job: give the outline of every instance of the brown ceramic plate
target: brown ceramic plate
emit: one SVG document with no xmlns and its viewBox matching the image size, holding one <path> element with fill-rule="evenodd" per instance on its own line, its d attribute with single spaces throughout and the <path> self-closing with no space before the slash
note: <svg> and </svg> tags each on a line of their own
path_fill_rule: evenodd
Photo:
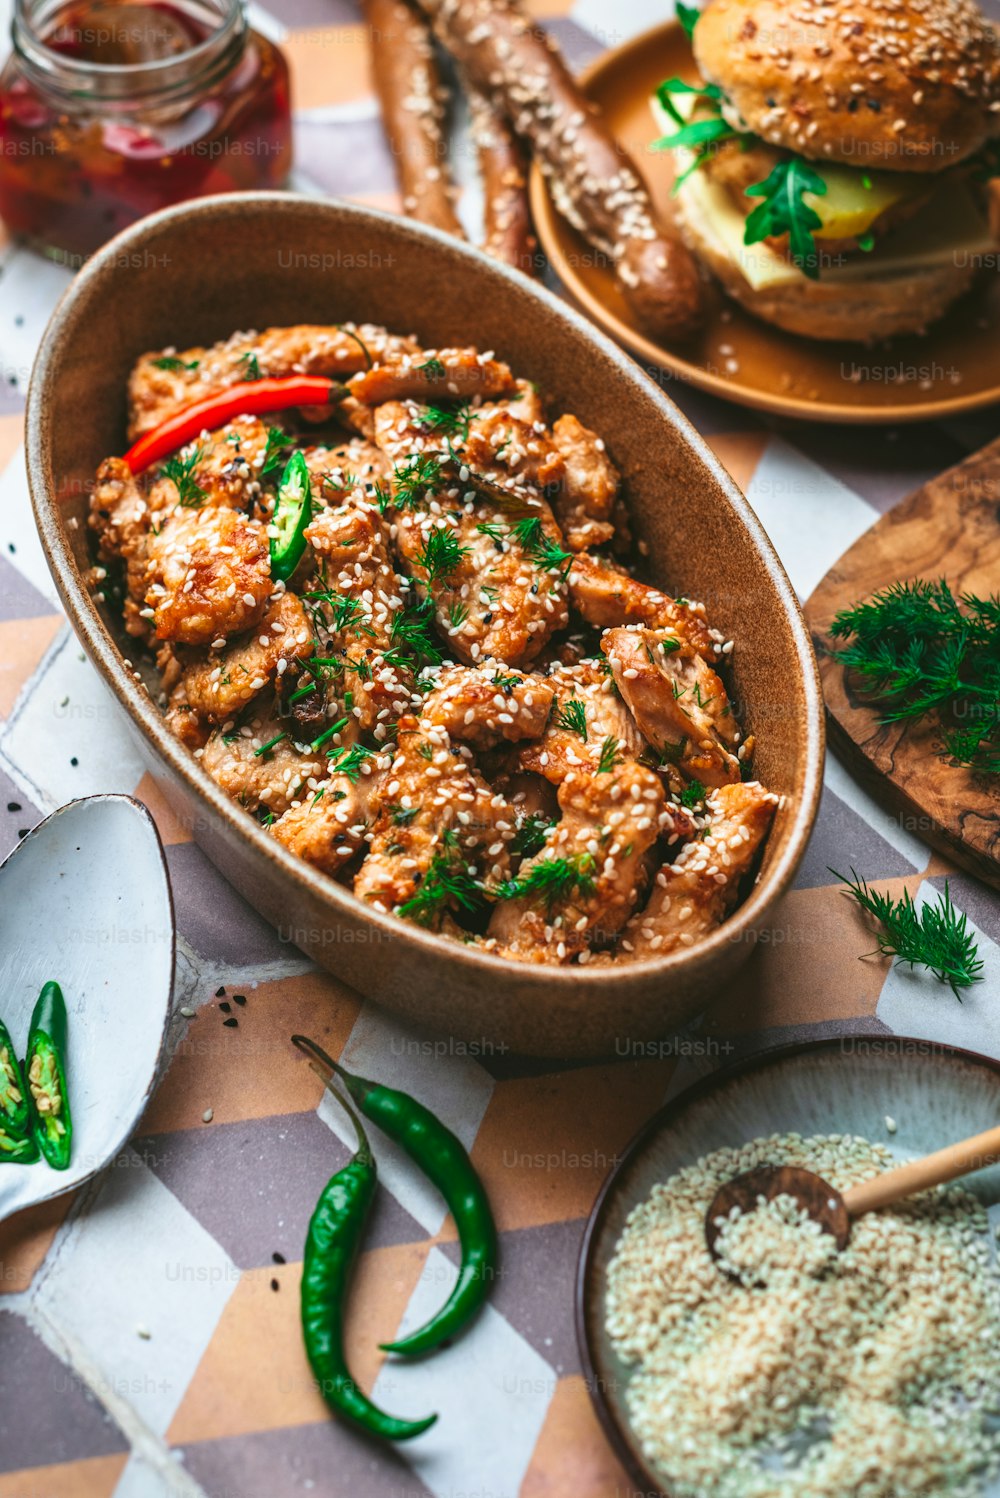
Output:
<svg viewBox="0 0 1000 1498">
<path fill-rule="evenodd" d="M 861 344 L 812 342 L 760 322 L 723 295 L 713 281 L 705 330 L 690 346 L 668 348 L 646 337 L 632 318 L 611 277 L 580 236 L 556 213 L 538 168 L 532 168 L 531 202 L 538 234 L 556 272 L 579 303 L 599 325 L 650 365 L 663 367 L 676 378 L 740 404 L 783 415 L 833 422 L 870 423 L 926 420 L 978 408 L 1000 399 L 1000 359 L 997 352 L 1000 323 L 1000 277 L 990 273 L 924 337 L 900 337 L 870 349 Z M 648 103 L 659 82 L 675 74 L 694 82 L 698 76 L 687 37 L 676 22 L 663 23 L 602 56 L 580 76 L 585 92 L 601 107 L 612 131 L 638 162 L 664 220 L 671 218 L 672 157 L 649 149 L 659 134 Z"/>
<path fill-rule="evenodd" d="M 576 1289 L 576 1327 L 586 1383 L 604 1430 L 637 1487 L 648 1498 L 667 1493 L 662 1475 L 646 1460 L 630 1425 L 626 1400 L 630 1370 L 617 1356 L 604 1329 L 607 1270 L 630 1211 L 649 1196 L 653 1186 L 712 1151 L 776 1133 L 855 1134 L 888 1145 L 900 1159 L 914 1158 L 993 1127 L 1000 1109 L 1000 1064 L 984 1056 L 886 1033 L 811 1042 L 755 1057 L 707 1076 L 674 1098 L 644 1126 L 605 1181 L 586 1226 L 579 1262 Z M 1000 1165 L 962 1181 L 990 1208 L 1000 1202 Z M 897 1121 L 897 1132 L 890 1136 L 886 1130 L 886 1115 Z"/>
<path fill-rule="evenodd" d="M 39 352 L 28 401 L 28 466 L 38 528 L 61 595 L 86 650 L 138 730 L 153 774 L 192 835 L 237 889 L 290 940 L 352 985 L 406 1017 L 474 1041 L 541 1055 L 595 1055 L 614 1052 L 616 1037 L 661 1035 L 696 1010 L 748 955 L 755 935 L 792 879 L 814 822 L 821 781 L 823 722 L 815 659 L 793 590 L 760 524 L 732 481 L 677 409 L 620 350 L 550 294 L 448 237 L 387 214 L 282 194 L 247 194 L 208 199 L 149 217 L 110 243 L 81 271 L 56 310 Z M 229 800 L 167 729 L 154 699 L 158 683 L 118 618 L 93 600 L 83 578 L 89 559 L 85 516 L 95 468 L 104 455 L 124 451 L 125 380 L 136 355 L 151 348 L 209 342 L 241 329 L 306 321 L 337 322 L 354 317 L 417 333 L 429 344 L 469 343 L 496 350 L 554 402 L 601 432 L 627 481 L 632 511 L 654 578 L 706 603 L 717 626 L 737 639 L 731 686 L 759 745 L 757 774 L 785 798 L 769 838 L 758 883 L 733 918 L 703 945 L 647 966 L 595 970 L 524 966 L 491 957 L 362 907 L 350 892 L 296 859 Z"/>
</svg>

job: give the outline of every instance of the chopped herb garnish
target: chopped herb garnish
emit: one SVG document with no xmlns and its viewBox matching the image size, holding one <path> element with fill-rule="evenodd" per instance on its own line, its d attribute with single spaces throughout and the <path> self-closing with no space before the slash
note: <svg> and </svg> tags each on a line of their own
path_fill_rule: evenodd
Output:
<svg viewBox="0 0 1000 1498">
<path fill-rule="evenodd" d="M 540 859 L 515 878 L 502 884 L 496 892 L 499 899 L 525 898 L 545 904 L 550 914 L 556 904 L 569 899 L 575 893 L 585 897 L 594 893 L 596 861 L 589 852 L 569 856 Z"/>
<path fill-rule="evenodd" d="M 373 751 L 362 744 L 354 744 L 349 748 L 342 751 L 340 757 L 335 761 L 331 761 L 328 767 L 332 773 L 343 774 L 353 785 L 357 782 L 366 761 L 373 757 Z"/>
<path fill-rule="evenodd" d="M 384 658 L 388 663 L 402 666 L 416 674 L 426 665 L 441 664 L 442 656 L 431 630 L 433 615 L 433 606 L 428 600 L 417 604 L 407 606 L 393 614 L 390 630 L 390 649 L 384 653 Z"/>
<path fill-rule="evenodd" d="M 428 585 L 445 580 L 454 573 L 464 555 L 468 554 L 469 548 L 460 546 L 456 532 L 448 526 L 439 527 L 435 526 L 426 537 L 420 550 L 414 558 L 415 564 L 424 571 Z"/>
<path fill-rule="evenodd" d="M 420 504 L 427 492 L 435 493 L 441 482 L 442 472 L 441 460 L 429 454 L 412 454 L 403 464 L 395 465 L 393 472 L 394 485 L 391 503 L 398 509 L 412 508 Z"/>
<path fill-rule="evenodd" d="M 523 678 L 518 675 L 504 675 L 498 671 L 491 679 L 491 684 L 499 688 L 505 696 L 510 696 L 516 688 Z"/>
<path fill-rule="evenodd" d="M 688 809 L 694 809 L 703 803 L 707 794 L 705 786 L 695 778 L 683 787 L 679 797 L 680 804 Z"/>
<path fill-rule="evenodd" d="M 575 733 L 586 742 L 588 736 L 587 721 L 585 706 L 581 700 L 573 698 L 559 712 L 556 719 L 557 725 L 564 730 Z"/>
<path fill-rule="evenodd" d="M 877 935 L 879 953 L 896 958 L 896 965 L 921 966 L 929 970 L 960 999 L 959 989 L 968 987 L 981 980 L 983 966 L 973 934 L 968 928 L 966 915 L 956 910 L 951 900 L 947 884 L 935 904 L 925 903 L 918 909 L 907 890 L 899 901 L 871 889 L 853 870 L 849 880 L 831 868 L 830 872 L 843 882 L 860 906 L 872 915 L 882 928 Z"/>
<path fill-rule="evenodd" d="M 609 735 L 603 742 L 601 749 L 597 767 L 597 773 L 608 773 L 615 768 L 621 759 L 619 739 L 613 735 Z"/>
<path fill-rule="evenodd" d="M 484 906 L 485 887 L 465 866 L 456 847 L 449 845 L 446 837 L 446 851 L 435 855 L 422 878 L 414 896 L 397 907 L 397 913 L 422 925 L 429 925 L 449 908 L 456 905 L 469 912 L 476 912 Z"/>
<path fill-rule="evenodd" d="M 267 431 L 267 439 L 260 472 L 260 477 L 263 481 L 275 473 L 280 473 L 284 466 L 285 460 L 285 451 L 290 444 L 290 437 L 279 427 L 270 427 Z"/>
<path fill-rule="evenodd" d="M 447 373 L 446 368 L 442 361 L 435 357 L 431 357 L 416 367 L 419 371 L 427 373 L 429 379 L 444 379 Z"/>
<path fill-rule="evenodd" d="M 194 448 L 186 457 L 174 456 L 162 465 L 161 474 L 173 481 L 177 489 L 180 506 L 198 509 L 208 496 L 195 480 L 193 471 L 202 457 L 201 448 Z"/>
<path fill-rule="evenodd" d="M 458 401 L 453 404 L 445 405 L 430 403 L 425 405 L 417 421 L 417 425 L 422 429 L 450 436 L 456 436 L 463 441 L 468 438 L 471 411 L 467 401 Z"/>
<path fill-rule="evenodd" d="M 199 367 L 200 360 L 196 359 L 189 361 L 185 361 L 175 356 L 164 355 L 152 361 L 155 368 L 165 371 L 181 373 L 193 371 Z"/>
<path fill-rule="evenodd" d="M 469 617 L 469 609 L 468 605 L 462 602 L 458 602 L 453 605 L 449 611 L 449 628 L 456 631 L 460 630 Z"/>
<path fill-rule="evenodd" d="M 393 824 L 401 826 L 408 826 L 413 822 L 419 813 L 420 807 L 405 807 L 399 805 L 392 808 L 391 812 Z"/>
<path fill-rule="evenodd" d="M 349 721 L 349 718 L 345 716 L 339 719 L 322 733 L 311 743 L 310 748 L 313 752 L 317 751 L 334 736 L 343 730 Z"/>
<path fill-rule="evenodd" d="M 274 748 L 279 743 L 288 737 L 287 733 L 283 732 L 278 734 L 266 743 L 254 750 L 254 757 L 263 757 L 269 754 Z"/>
<path fill-rule="evenodd" d="M 242 378 L 247 381 L 256 381 L 262 379 L 262 373 L 256 353 L 251 350 L 240 356 L 239 362 L 242 367 Z"/>
<path fill-rule="evenodd" d="M 568 571 L 572 561 L 572 554 L 566 551 L 552 538 L 543 531 L 541 520 L 537 517 L 529 517 L 517 521 L 511 528 L 511 532 L 529 559 L 546 569 Z"/>
<path fill-rule="evenodd" d="M 316 690 L 316 683 L 314 679 L 308 683 L 305 687 L 299 689 L 288 697 L 288 703 L 291 704 L 299 700 L 312 693 Z"/>
<path fill-rule="evenodd" d="M 524 858 L 531 858 L 544 847 L 548 834 L 554 823 L 542 813 L 533 812 L 527 814 L 518 824 L 510 845 L 511 852 Z"/>
<path fill-rule="evenodd" d="M 700 16 L 700 8 L 682 3 L 682 0 L 675 0 L 675 13 L 678 20 L 689 40 L 692 38 L 695 26 Z"/>
</svg>

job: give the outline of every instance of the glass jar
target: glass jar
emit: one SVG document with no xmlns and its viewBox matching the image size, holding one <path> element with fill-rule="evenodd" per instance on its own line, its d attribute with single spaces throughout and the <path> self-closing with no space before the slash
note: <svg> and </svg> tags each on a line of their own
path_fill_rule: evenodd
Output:
<svg viewBox="0 0 1000 1498">
<path fill-rule="evenodd" d="M 74 266 L 121 229 L 150 212 L 176 202 L 217 192 L 283 186 L 291 165 L 291 126 L 287 64 L 278 47 L 248 27 L 242 0 L 16 0 L 12 31 L 14 50 L 0 75 L 0 214 L 9 231 L 50 256 Z"/>
</svg>

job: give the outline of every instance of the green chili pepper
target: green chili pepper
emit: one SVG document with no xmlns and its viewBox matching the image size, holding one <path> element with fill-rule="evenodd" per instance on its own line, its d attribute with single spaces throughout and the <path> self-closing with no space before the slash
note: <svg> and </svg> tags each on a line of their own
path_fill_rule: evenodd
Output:
<svg viewBox="0 0 1000 1498">
<path fill-rule="evenodd" d="M 66 1079 L 67 1014 L 63 996 L 58 983 L 50 982 L 43 987 L 31 1017 L 25 1072 L 33 1108 L 33 1132 L 40 1150 L 52 1169 L 63 1170 L 69 1166 L 72 1143 L 72 1124 Z"/>
<path fill-rule="evenodd" d="M 270 526 L 270 556 L 272 577 L 276 580 L 288 581 L 303 555 L 306 545 L 305 532 L 312 515 L 311 483 L 308 466 L 302 452 L 295 451 L 285 465 L 278 487 L 275 507 Z"/>
<path fill-rule="evenodd" d="M 0 1128 L 10 1135 L 22 1137 L 29 1132 L 31 1125 L 31 1112 L 27 1088 L 10 1035 L 5 1025 L 0 1020 Z"/>
<path fill-rule="evenodd" d="M 337 1092 L 333 1093 L 352 1118 L 358 1137 L 358 1150 L 350 1162 L 331 1178 L 321 1195 L 310 1222 L 305 1246 L 301 1291 L 301 1313 L 305 1351 L 320 1389 L 330 1408 L 372 1434 L 395 1442 L 418 1436 L 436 1421 L 436 1415 L 415 1421 L 394 1417 L 382 1411 L 359 1389 L 347 1367 L 343 1351 L 344 1300 L 353 1264 L 376 1189 L 377 1171 L 365 1132 L 353 1109 Z"/>
<path fill-rule="evenodd" d="M 0 1164 L 30 1164 L 39 1160 L 39 1148 L 33 1136 L 19 1136 L 8 1131 L 5 1125 L 0 1122 Z"/>
<path fill-rule="evenodd" d="M 441 1192 L 458 1229 L 462 1254 L 460 1273 L 448 1300 L 424 1326 L 398 1341 L 382 1345 L 384 1350 L 408 1356 L 426 1353 L 457 1333 L 482 1305 L 491 1290 L 497 1267 L 497 1233 L 486 1193 L 463 1145 L 429 1110 L 409 1095 L 350 1074 L 306 1037 L 293 1036 L 294 1043 L 317 1058 L 328 1071 L 338 1076 L 363 1114 L 400 1145 Z"/>
</svg>

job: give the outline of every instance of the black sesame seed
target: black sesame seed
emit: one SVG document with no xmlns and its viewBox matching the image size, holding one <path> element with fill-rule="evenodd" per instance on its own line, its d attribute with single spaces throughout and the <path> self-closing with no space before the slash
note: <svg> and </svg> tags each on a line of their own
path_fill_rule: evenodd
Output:
<svg viewBox="0 0 1000 1498">
<path fill-rule="evenodd" d="M 280 1288 L 279 1282 L 276 1278 L 272 1278 L 270 1282 L 271 1290 L 277 1292 Z"/>
<path fill-rule="evenodd" d="M 215 997 L 221 997 L 225 996 L 226 992 L 225 986 L 221 986 L 216 990 Z"/>
<path fill-rule="evenodd" d="M 853 114 L 856 113 L 859 107 L 859 101 L 856 97 L 852 97 L 848 102 L 847 106 L 848 112 Z"/>
<path fill-rule="evenodd" d="M 231 1013 L 231 1004 L 227 1001 L 222 1001 L 219 1005 L 220 1010 L 227 1014 Z"/>
<path fill-rule="evenodd" d="M 234 994 L 233 996 L 234 1002 L 241 1006 L 245 1005 L 247 1001 L 245 995 L 241 994 Z"/>
<path fill-rule="evenodd" d="M 21 803 L 14 801 L 10 801 L 7 805 L 8 812 L 14 813 L 20 811 L 22 808 Z"/>
<path fill-rule="evenodd" d="M 272 1255 L 273 1262 L 279 1265 L 283 1265 L 287 1262 L 285 1256 L 278 1251 L 274 1251 Z"/>
<path fill-rule="evenodd" d="M 866 100 L 867 107 L 873 112 L 878 113 L 881 111 L 881 104 L 879 100 L 870 98 Z"/>
<path fill-rule="evenodd" d="M 76 756 L 71 756 L 70 763 L 72 767 L 78 767 L 79 761 Z"/>
<path fill-rule="evenodd" d="M 231 1017 L 224 1020 L 223 1023 L 224 1027 L 234 1028 L 238 1026 L 238 1021 L 235 1017 Z"/>
</svg>

